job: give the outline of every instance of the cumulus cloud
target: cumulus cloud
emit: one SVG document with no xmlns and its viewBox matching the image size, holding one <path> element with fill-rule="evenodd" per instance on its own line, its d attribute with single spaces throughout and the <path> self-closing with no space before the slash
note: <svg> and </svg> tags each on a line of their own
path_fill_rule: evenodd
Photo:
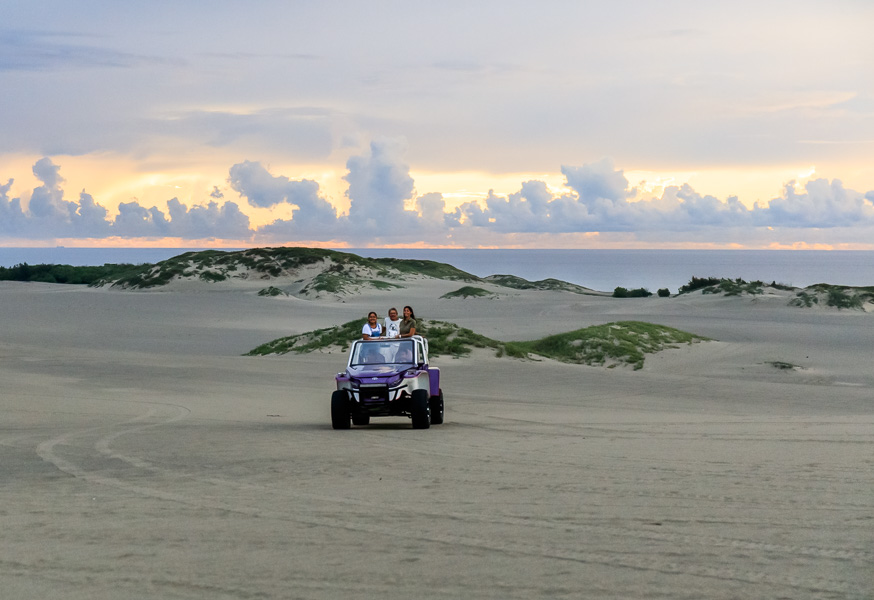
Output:
<svg viewBox="0 0 874 600">
<path fill-rule="evenodd" d="M 0 232 L 13 237 L 39 239 L 44 239 L 68 235 L 87 237 L 99 237 L 105 235 L 108 229 L 106 218 L 107 211 L 95 202 L 91 196 L 83 192 L 78 203 L 65 200 L 61 185 L 64 181 L 59 172 L 60 168 L 48 158 L 41 158 L 33 167 L 33 173 L 43 184 L 33 189 L 29 201 L 25 204 L 21 198 L 9 198 L 8 194 L 13 180 L 0 188 Z"/>
<path fill-rule="evenodd" d="M 815 179 L 806 183 L 804 187 L 804 193 L 798 193 L 795 188 L 795 182 L 790 182 L 785 186 L 781 197 L 773 199 L 765 206 L 757 206 L 755 211 L 756 223 L 761 225 L 800 228 L 824 228 L 847 227 L 863 224 L 874 224 L 874 191 L 864 194 L 844 188 L 840 180 Z"/>
<path fill-rule="evenodd" d="M 258 162 L 245 161 L 230 167 L 229 184 L 253 207 L 270 208 L 282 203 L 294 206 L 291 220 L 277 220 L 273 228 L 291 233 L 302 233 L 308 228 L 330 228 L 336 225 L 337 217 L 336 209 L 324 198 L 320 195 L 320 188 L 317 182 L 305 179 L 299 180 L 291 180 L 284 176 L 274 176 Z"/>
<path fill-rule="evenodd" d="M 579 166 L 562 166 L 567 190 L 556 194 L 541 180 L 522 181 L 518 191 L 503 196 L 491 191 L 482 202 L 467 202 L 449 211 L 440 191 L 418 195 L 400 143 L 383 139 L 347 161 L 349 213 L 342 216 L 322 194 L 318 182 L 272 174 L 260 162 L 244 161 L 230 167 L 228 183 L 249 206 L 266 212 L 281 206 L 291 207 L 291 216 L 254 228 L 239 204 L 224 199 L 216 185 L 206 205 L 187 206 L 177 198 L 168 199 L 166 210 L 143 206 L 137 201 L 120 203 L 115 219 L 84 189 L 76 201 L 65 200 L 60 167 L 47 158 L 37 161 L 32 170 L 41 183 L 25 198 L 10 198 L 13 179 L 0 186 L 0 236 L 30 239 L 124 237 L 249 240 L 256 243 L 291 243 L 315 240 L 365 245 L 412 243 L 459 243 L 467 245 L 512 243 L 527 236 L 548 244 L 549 235 L 610 234 L 616 239 L 648 241 L 743 243 L 747 240 L 760 245 L 778 230 L 783 232 L 781 240 L 822 243 L 825 229 L 840 233 L 840 240 L 865 239 L 854 232 L 874 230 L 874 191 L 863 193 L 845 188 L 839 180 L 816 179 L 798 187 L 794 181 L 785 185 L 780 196 L 748 209 L 736 196 L 723 199 L 698 192 L 688 185 L 667 187 L 659 197 L 645 198 L 609 159 Z"/>
<path fill-rule="evenodd" d="M 607 159 L 580 167 L 562 166 L 567 186 L 575 192 L 554 197 L 542 181 L 524 181 L 520 191 L 502 198 L 490 192 L 483 205 L 468 202 L 459 208 L 460 221 L 464 226 L 508 233 L 667 232 L 695 232 L 720 228 L 736 232 L 755 227 L 806 228 L 874 226 L 874 193 L 865 194 L 845 189 L 840 181 L 815 180 L 806 184 L 804 193 L 796 193 L 794 181 L 786 185 L 782 196 L 749 209 L 734 196 L 721 200 L 713 196 L 700 194 L 687 184 L 667 187 L 660 198 L 632 200 L 638 192 L 630 187 L 625 175 Z"/>
<path fill-rule="evenodd" d="M 77 202 L 66 200 L 61 185 L 65 180 L 60 174 L 60 167 L 46 156 L 34 163 L 33 172 L 42 184 L 32 190 L 29 201 L 9 197 L 13 179 L 0 187 L 0 234 L 16 238 L 33 239 L 129 237 L 177 237 L 185 239 L 212 239 L 216 238 L 247 239 L 251 236 L 249 219 L 234 202 L 217 203 L 213 201 L 204 206 L 187 207 L 174 197 L 168 201 L 168 214 L 156 207 L 143 207 L 136 201 L 119 203 L 117 216 L 112 220 L 108 218 L 109 212 L 84 190 L 79 194 Z"/>
<path fill-rule="evenodd" d="M 428 230 L 441 235 L 445 219 L 436 212 L 442 213 L 445 206 L 441 194 L 416 199 L 413 179 L 403 158 L 403 144 L 396 140 L 372 141 L 367 152 L 349 158 L 347 162 L 347 175 L 343 178 L 350 184 L 346 193 L 351 202 L 348 215 L 338 216 L 329 203 L 318 195 L 318 184 L 307 180 L 291 181 L 285 177 L 272 175 L 258 163 L 242 163 L 232 168 L 230 180 L 232 187 L 248 199 L 251 205 L 272 206 L 286 201 L 298 207 L 293 213 L 292 219 L 280 219 L 258 229 L 259 236 L 274 240 L 287 236 L 302 236 L 311 240 L 340 240 L 370 244 L 422 241 L 423 231 Z M 405 210 L 406 200 L 415 200 L 417 210 Z"/>
<path fill-rule="evenodd" d="M 372 141 L 369 154 L 350 157 L 347 162 L 348 173 L 344 178 L 349 184 L 347 195 L 351 199 L 349 217 L 361 223 L 384 218 L 386 215 L 403 214 L 405 201 L 412 198 L 414 191 L 414 181 L 409 172 L 409 167 L 403 160 L 403 144 L 396 140 Z"/>
</svg>

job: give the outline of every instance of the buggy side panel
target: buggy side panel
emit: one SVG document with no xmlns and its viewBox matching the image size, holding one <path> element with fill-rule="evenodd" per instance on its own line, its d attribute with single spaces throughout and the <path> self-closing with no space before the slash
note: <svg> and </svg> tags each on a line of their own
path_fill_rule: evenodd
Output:
<svg viewBox="0 0 874 600">
<path fill-rule="evenodd" d="M 430 385 L 430 396 L 438 396 L 440 388 L 440 373 L 439 368 L 433 367 L 429 367 L 428 369 Z"/>
</svg>

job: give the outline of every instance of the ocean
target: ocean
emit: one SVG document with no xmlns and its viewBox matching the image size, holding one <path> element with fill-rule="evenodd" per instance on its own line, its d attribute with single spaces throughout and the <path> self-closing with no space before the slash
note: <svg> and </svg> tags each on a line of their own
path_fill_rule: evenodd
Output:
<svg viewBox="0 0 874 600">
<path fill-rule="evenodd" d="M 387 257 L 430 260 L 447 263 L 478 276 L 510 274 L 532 280 L 556 278 L 601 291 L 610 291 L 619 286 L 632 289 L 644 287 L 653 292 L 666 287 L 673 293 L 693 277 L 722 277 L 780 283 L 800 287 L 821 283 L 854 286 L 874 286 L 874 251 L 700 250 L 596 250 L 436 249 L 360 248 L 341 250 L 373 258 Z M 80 266 L 110 263 L 154 263 L 194 249 L 188 248 L 55 248 L 0 248 L 0 266 L 8 267 L 25 262 L 29 264 L 52 263 Z"/>
</svg>

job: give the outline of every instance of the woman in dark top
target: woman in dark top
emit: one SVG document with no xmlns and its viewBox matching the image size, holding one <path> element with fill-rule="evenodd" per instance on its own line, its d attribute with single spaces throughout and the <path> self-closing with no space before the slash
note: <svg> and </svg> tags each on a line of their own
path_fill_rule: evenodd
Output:
<svg viewBox="0 0 874 600">
<path fill-rule="evenodd" d="M 405 306 L 403 309 L 403 318 L 400 324 L 400 337 L 410 337 L 416 334 L 416 321 L 413 309 L 409 306 Z"/>
</svg>

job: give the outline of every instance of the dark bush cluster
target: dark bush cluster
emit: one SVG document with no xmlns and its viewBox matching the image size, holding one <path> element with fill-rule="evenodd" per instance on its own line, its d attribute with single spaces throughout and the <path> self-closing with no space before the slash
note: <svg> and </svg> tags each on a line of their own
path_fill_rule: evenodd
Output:
<svg viewBox="0 0 874 600">
<path fill-rule="evenodd" d="M 70 284 L 92 284 L 102 279 L 113 278 L 123 276 L 139 267 L 129 264 L 106 264 L 102 266 L 74 266 L 62 264 L 44 264 L 30 265 L 26 263 L 21 263 L 9 268 L 0 267 L 0 280 Z"/>
<path fill-rule="evenodd" d="M 623 287 L 614 288 L 613 297 L 618 298 L 624 298 L 647 297 L 652 296 L 652 293 L 645 288 L 640 288 L 629 290 Z"/>
<path fill-rule="evenodd" d="M 693 276 L 690 281 L 690 282 L 680 287 L 678 291 L 681 294 L 690 292 L 704 288 L 718 285 L 722 280 L 721 278 L 713 277 L 707 277 L 701 278 Z"/>
</svg>

